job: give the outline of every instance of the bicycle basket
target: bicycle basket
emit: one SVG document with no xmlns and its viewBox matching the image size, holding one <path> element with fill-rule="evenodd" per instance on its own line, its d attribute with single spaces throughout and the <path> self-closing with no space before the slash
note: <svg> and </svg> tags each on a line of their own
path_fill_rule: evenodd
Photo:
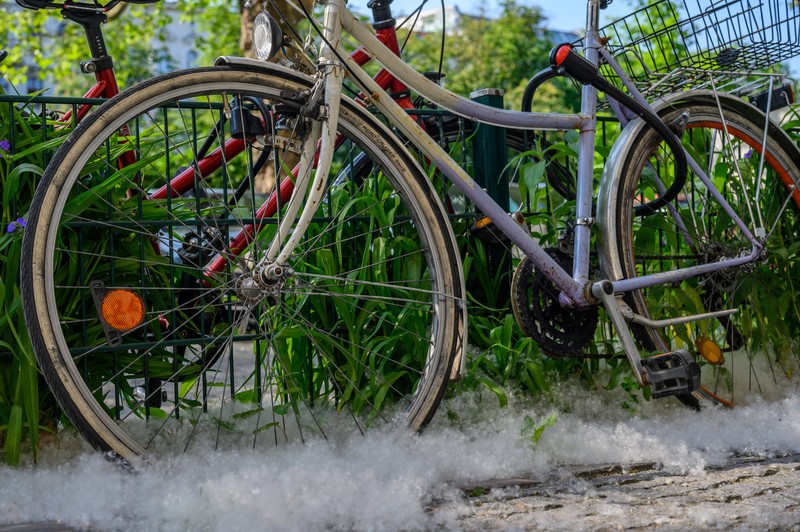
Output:
<svg viewBox="0 0 800 532">
<path fill-rule="evenodd" d="M 796 0 L 662 0 L 653 3 L 601 28 L 600 37 L 608 42 L 607 47 L 631 78 L 638 85 L 646 85 L 678 69 L 736 72 L 753 72 L 767 69 L 800 53 L 800 3 Z M 615 83 L 619 79 L 609 66 L 605 65 L 602 73 Z M 684 79 L 683 88 L 688 88 Z"/>
</svg>

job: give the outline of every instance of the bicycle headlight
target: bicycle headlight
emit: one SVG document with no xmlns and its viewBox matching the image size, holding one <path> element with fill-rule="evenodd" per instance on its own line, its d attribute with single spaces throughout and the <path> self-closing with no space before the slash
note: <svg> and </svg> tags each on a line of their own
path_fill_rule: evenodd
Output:
<svg viewBox="0 0 800 532">
<path fill-rule="evenodd" d="M 253 47 L 256 55 L 259 59 L 268 60 L 272 58 L 277 52 L 283 42 L 283 34 L 276 20 L 266 12 L 262 11 L 255 17 L 253 29 Z"/>
</svg>

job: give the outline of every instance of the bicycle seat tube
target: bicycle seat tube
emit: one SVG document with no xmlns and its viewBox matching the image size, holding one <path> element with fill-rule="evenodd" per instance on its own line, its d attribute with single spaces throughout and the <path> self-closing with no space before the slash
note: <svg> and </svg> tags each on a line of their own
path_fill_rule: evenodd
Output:
<svg viewBox="0 0 800 532">
<path fill-rule="evenodd" d="M 81 62 L 81 69 L 83 73 L 94 74 L 96 83 L 84 94 L 84 98 L 110 98 L 120 92 L 113 67 L 113 60 L 108 53 L 101 27 L 107 20 L 105 13 L 76 11 L 62 8 L 62 16 L 67 19 L 79 24 L 84 30 L 91 55 L 91 59 Z M 91 105 L 81 105 L 77 111 L 77 119 L 81 120 L 89 111 Z M 65 121 L 71 119 L 71 110 L 64 117 Z"/>
<path fill-rule="evenodd" d="M 574 249 L 573 279 L 580 283 L 588 282 L 590 236 L 594 219 L 592 214 L 593 192 L 593 172 L 594 152 L 597 118 L 597 89 L 586 83 L 582 87 L 581 104 L 581 114 L 590 118 L 582 124 L 579 135 L 578 171 L 576 197 L 576 211 Z M 587 8 L 586 33 L 584 51 L 585 58 L 597 67 L 599 60 L 597 31 L 599 16 L 600 0 L 588 0 Z"/>
</svg>

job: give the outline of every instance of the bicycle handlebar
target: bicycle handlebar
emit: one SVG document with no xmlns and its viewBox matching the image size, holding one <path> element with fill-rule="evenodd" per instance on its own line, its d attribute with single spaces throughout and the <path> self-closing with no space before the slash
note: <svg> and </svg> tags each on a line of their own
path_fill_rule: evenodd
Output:
<svg viewBox="0 0 800 532">
<path fill-rule="evenodd" d="M 657 198 L 636 207 L 637 215 L 645 215 L 653 213 L 677 197 L 686 182 L 688 171 L 688 160 L 683 146 L 680 140 L 661 119 L 659 116 L 607 81 L 599 72 L 597 67 L 575 52 L 570 43 L 562 43 L 553 48 L 550 55 L 550 60 L 552 68 L 569 76 L 582 83 L 591 85 L 626 107 L 638 116 L 661 136 L 675 157 L 674 161 L 675 171 L 674 180 L 664 193 Z"/>
</svg>

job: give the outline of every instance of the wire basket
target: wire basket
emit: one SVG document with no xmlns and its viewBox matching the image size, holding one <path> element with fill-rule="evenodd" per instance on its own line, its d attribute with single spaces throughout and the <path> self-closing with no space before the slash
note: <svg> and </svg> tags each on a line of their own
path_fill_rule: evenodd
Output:
<svg viewBox="0 0 800 532">
<path fill-rule="evenodd" d="M 600 29 L 600 38 L 607 42 L 607 47 L 634 82 L 643 87 L 661 80 L 664 89 L 673 84 L 663 82 L 667 76 L 676 77 L 684 88 L 688 88 L 686 78 L 673 75 L 678 70 L 743 73 L 767 70 L 774 65 L 800 54 L 800 0 L 659 0 Z M 603 74 L 610 80 L 618 81 L 617 76 L 608 65 L 603 65 Z"/>
</svg>

